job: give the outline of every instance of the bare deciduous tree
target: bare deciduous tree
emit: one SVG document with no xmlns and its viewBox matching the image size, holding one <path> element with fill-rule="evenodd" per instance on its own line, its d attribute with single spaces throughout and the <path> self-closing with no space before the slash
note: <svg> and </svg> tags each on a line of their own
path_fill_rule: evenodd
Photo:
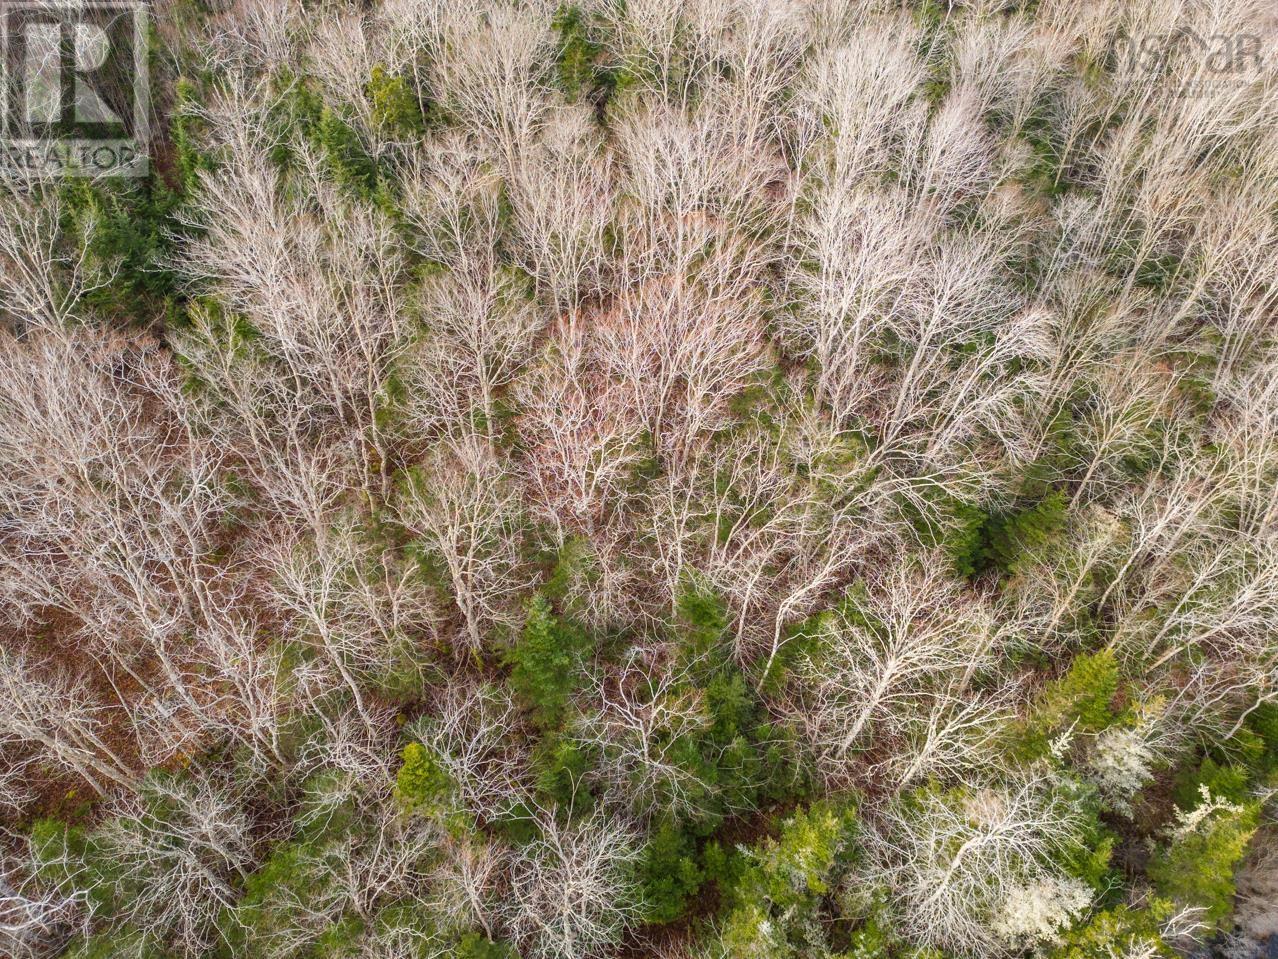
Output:
<svg viewBox="0 0 1278 959">
<path fill-rule="evenodd" d="M 81 776 L 102 794 L 108 785 L 132 787 L 138 776 L 116 753 L 103 738 L 102 708 L 94 703 L 82 688 L 64 680 L 42 678 L 39 671 L 23 657 L 0 647 L 0 685 L 8 707 L 0 718 L 0 731 L 5 745 L 25 744 L 37 746 L 43 758 L 59 764 Z"/>
<path fill-rule="evenodd" d="M 1050 910 L 1059 929 L 1083 911 L 1091 899 L 1091 891 L 1077 880 L 1062 876 L 1052 862 L 1076 843 L 1079 816 L 1068 801 L 1048 794 L 1040 784 L 1016 782 L 1006 788 L 973 787 L 948 794 L 935 789 L 925 790 L 882 810 L 883 822 L 867 835 L 874 877 L 886 884 L 913 940 L 968 956 L 1013 954 L 1019 943 L 1000 934 L 1014 917 L 1007 913 L 1022 908 L 1017 892 L 1027 884 L 1044 883 L 1052 887 Z"/>
<path fill-rule="evenodd" d="M 183 955 L 196 956 L 206 953 L 219 939 L 215 924 L 220 911 L 235 904 L 234 882 L 247 874 L 252 842 L 248 817 L 234 792 L 225 784 L 203 776 L 187 780 L 147 782 L 145 798 L 131 797 L 114 805 L 112 817 L 100 832 L 100 840 L 113 865 L 111 880 L 120 895 L 114 897 L 126 920 L 143 933 L 174 943 Z"/>
<path fill-rule="evenodd" d="M 602 956 L 619 942 L 623 933 L 637 922 L 641 909 L 630 872 L 638 854 L 638 845 L 625 825 L 597 815 L 566 826 L 550 815 L 538 819 L 539 836 L 521 849 L 512 864 L 511 885 L 512 912 L 511 928 L 528 955 L 540 959 L 564 959 Z"/>
<path fill-rule="evenodd" d="M 548 83 L 554 48 L 554 37 L 545 18 L 537 15 L 535 10 L 492 4 L 473 10 L 450 9 L 442 21 L 443 42 L 432 72 L 432 87 L 461 126 L 485 143 L 493 158 L 507 171 L 518 169 L 520 152 L 532 146 L 534 133 L 550 105 Z"/>
<path fill-rule="evenodd" d="M 293 636 L 313 646 L 352 697 L 359 710 L 370 723 L 374 716 L 362 690 L 369 682 L 392 672 L 405 656 L 418 631 L 428 631 L 434 623 L 434 610 L 413 563 L 401 561 L 365 541 L 359 528 L 347 518 L 317 541 L 282 542 L 263 563 L 275 576 L 266 591 L 270 601 L 290 619 Z"/>
<path fill-rule="evenodd" d="M 833 783 L 850 781 L 858 759 L 874 743 L 887 750 L 894 767 L 906 783 L 924 771 L 965 772 L 992 758 L 989 744 L 1006 715 L 997 700 L 974 691 L 973 681 L 996 662 L 998 643 L 989 612 L 979 601 L 963 597 L 957 584 L 947 578 L 935 558 L 916 571 L 903 562 L 869 581 L 861 597 L 854 592 L 846 608 L 823 614 L 817 648 L 802 659 L 795 673 L 792 700 L 787 707 L 815 752 L 821 769 Z"/>
<path fill-rule="evenodd" d="M 488 629 L 513 623 L 518 612 L 513 597 L 530 582 L 520 560 L 519 541 L 522 512 L 517 489 L 503 464 L 497 460 L 485 442 L 473 436 L 435 454 L 422 470 L 411 476 L 396 505 L 399 522 L 418 539 L 427 560 L 437 564 L 463 622 L 463 646 L 475 653 L 485 644 Z"/>
<path fill-rule="evenodd" d="M 480 821 L 513 814 L 531 800 L 531 789 L 527 751 L 519 741 L 520 719 L 517 706 L 504 688 L 487 684 L 471 685 L 454 683 L 444 692 L 433 714 L 414 726 L 414 734 L 431 752 L 456 791 L 453 800 L 461 810 Z"/>
<path fill-rule="evenodd" d="M 644 663 L 638 650 L 632 652 L 618 674 L 596 684 L 589 699 L 599 704 L 582 714 L 574 723 L 574 735 L 604 756 L 602 774 L 615 802 L 644 817 L 667 813 L 679 819 L 696 812 L 711 788 L 702 769 L 688 761 L 697 756 L 695 745 L 698 736 L 707 731 L 712 721 L 702 692 L 694 685 L 689 668 L 669 663 Z"/>
</svg>

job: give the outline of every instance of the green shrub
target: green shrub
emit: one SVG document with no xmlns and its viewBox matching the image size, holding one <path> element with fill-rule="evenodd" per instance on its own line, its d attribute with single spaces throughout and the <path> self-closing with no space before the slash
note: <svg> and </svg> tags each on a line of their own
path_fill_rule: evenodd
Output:
<svg viewBox="0 0 1278 959">
<path fill-rule="evenodd" d="M 1246 725 L 1238 738 L 1243 754 L 1243 759 L 1254 777 L 1264 782 L 1278 775 L 1278 704 L 1264 703 L 1256 707 L 1247 718 Z"/>
<path fill-rule="evenodd" d="M 197 186 L 199 172 L 213 169 L 215 165 L 213 158 L 199 146 L 204 127 L 199 118 L 197 92 L 194 84 L 187 78 L 179 78 L 174 86 L 175 104 L 170 130 L 170 136 L 174 151 L 174 163 L 179 175 L 182 193 L 187 193 Z"/>
<path fill-rule="evenodd" d="M 541 591 L 553 603 L 562 604 L 571 602 L 570 595 L 582 585 L 589 587 L 593 571 L 594 549 L 588 538 L 576 536 L 567 538 L 557 552 L 549 575 Z"/>
<path fill-rule="evenodd" d="M 110 930 L 72 941 L 60 955 L 64 959 L 169 959 L 169 954 L 138 932 L 126 926 Z"/>
<path fill-rule="evenodd" d="M 695 840 L 669 821 L 663 821 L 655 829 L 644 850 L 638 866 L 638 876 L 646 921 L 655 924 L 669 923 L 681 918 L 704 880 L 704 873 L 698 864 Z"/>
<path fill-rule="evenodd" d="M 286 943 L 307 942 L 321 933 L 316 929 L 308 935 L 299 926 L 300 907 L 317 896 L 316 848 L 304 842 L 290 841 L 276 844 L 260 867 L 243 881 L 242 894 L 235 906 L 225 911 L 217 923 L 228 955 L 238 957 L 279 954 Z"/>
<path fill-rule="evenodd" d="M 1008 514 L 995 515 L 985 526 L 985 542 L 981 565 L 985 568 L 994 568 L 1005 574 L 1015 573 L 1026 563 L 1043 554 L 1060 536 L 1064 529 L 1069 499 L 1063 491 L 1053 491 L 1033 506 Z"/>
<path fill-rule="evenodd" d="M 1036 712 L 1039 721 L 1055 729 L 1066 727 L 1076 723 L 1082 731 L 1100 731 L 1113 723 L 1116 717 L 1112 709 L 1112 703 L 1117 693 L 1120 679 L 1117 660 L 1112 650 L 1106 649 L 1093 654 L 1081 654 L 1072 661 L 1068 670 L 1060 677 L 1048 683 L 1041 694 Z"/>
<path fill-rule="evenodd" d="M 992 571 L 1005 575 L 1012 575 L 1034 558 L 1045 553 L 1060 536 L 1064 528 L 1068 509 L 1068 498 L 1064 492 L 1057 490 L 1046 493 L 1034 504 L 1017 510 L 991 513 L 975 505 L 953 498 L 934 498 L 932 509 L 925 513 L 912 503 L 902 504 L 903 514 L 913 527 L 922 545 L 930 549 L 938 549 L 948 557 L 956 574 L 969 578 Z"/>
<path fill-rule="evenodd" d="M 986 529 L 990 516 L 986 511 L 976 506 L 953 497 L 942 497 L 934 494 L 928 497 L 932 501 L 930 510 L 922 510 L 911 500 L 905 500 L 900 505 L 904 518 L 909 522 L 922 547 L 941 551 L 949 560 L 956 575 L 970 578 L 985 569 Z"/>
<path fill-rule="evenodd" d="M 579 742 L 557 733 L 549 733 L 537 744 L 533 754 L 533 765 L 538 793 L 554 808 L 571 809 L 576 815 L 588 813 L 594 804 L 594 797 L 585 784 L 584 780 L 591 767 L 590 758 Z"/>
<path fill-rule="evenodd" d="M 1182 809 L 1191 809 L 1199 803 L 1204 786 L 1212 796 L 1234 803 L 1242 803 L 1248 800 L 1249 777 L 1245 769 L 1219 764 L 1210 757 L 1204 757 L 1197 767 L 1192 767 L 1182 770 L 1177 780 L 1173 796 L 1176 805 Z"/>
<path fill-rule="evenodd" d="M 97 833 L 75 825 L 69 825 L 55 819 L 44 818 L 36 821 L 31 828 L 31 847 L 35 874 L 44 881 L 53 884 L 65 895 L 76 893 L 86 895 L 93 909 L 109 910 L 117 907 L 129 897 L 129 891 L 121 887 L 119 863 L 114 860 Z"/>
<path fill-rule="evenodd" d="M 904 939 L 889 910 L 883 902 L 876 900 L 864 921 L 848 935 L 847 945 L 836 955 L 832 955 L 830 959 L 946 959 L 939 949 L 912 945 Z"/>
<path fill-rule="evenodd" d="M 562 5 L 552 21 L 552 27 L 559 33 L 559 47 L 557 61 L 557 81 L 568 102 L 573 102 L 589 92 L 597 83 L 595 63 L 600 50 L 599 46 L 589 39 L 581 9 L 575 5 Z"/>
<path fill-rule="evenodd" d="M 294 821 L 294 835 L 299 841 L 317 845 L 329 840 L 345 838 L 358 824 L 359 812 L 346 780 L 340 770 L 326 769 L 313 774 L 303 782 Z"/>
<path fill-rule="evenodd" d="M 969 578 L 981 571 L 986 564 L 985 556 L 987 547 L 986 530 L 990 517 L 983 509 L 956 500 L 951 507 L 949 520 L 942 528 L 942 532 L 934 538 L 934 546 L 940 549 L 949 558 L 956 575 Z"/>
<path fill-rule="evenodd" d="M 1052 959 L 1094 959 L 1105 956 L 1143 955 L 1172 957 L 1177 954 L 1162 941 L 1161 923 L 1172 914 L 1173 908 L 1168 901 L 1153 899 L 1140 909 L 1122 905 L 1096 913 L 1083 923 L 1065 933 L 1061 944 L 1049 954 Z"/>
<path fill-rule="evenodd" d="M 463 935 L 451 953 L 453 959 L 518 959 L 518 954 L 512 945 L 502 942 L 495 942 L 478 933 L 471 932 Z"/>
<path fill-rule="evenodd" d="M 1259 802 L 1248 802 L 1237 804 L 1211 794 L 1209 788 L 1202 785 L 1199 802 L 1191 808 L 1180 808 L 1166 845 L 1155 851 L 1147 870 L 1161 893 L 1178 904 L 1204 909 L 1203 919 L 1210 926 L 1216 925 L 1231 913 L 1235 892 L 1234 873 L 1258 824 Z"/>
<path fill-rule="evenodd" d="M 379 170 L 352 125 L 331 109 L 324 106 L 313 129 L 312 140 L 323 149 L 325 158 L 335 180 L 363 199 L 370 200 L 374 198 L 379 184 Z"/>
<path fill-rule="evenodd" d="M 30 841 L 35 870 L 38 877 L 69 893 L 83 882 L 78 878 L 82 870 L 81 865 L 87 857 L 89 841 L 84 828 L 77 826 L 70 826 L 56 819 L 40 818 L 33 823 L 30 833 Z"/>
<path fill-rule="evenodd" d="M 352 916 L 340 918 L 326 926 L 316 939 L 313 947 L 307 955 L 307 959 L 356 959 L 364 932 L 364 922 L 358 918 Z"/>
<path fill-rule="evenodd" d="M 676 601 L 677 626 L 682 654 L 690 662 L 713 656 L 719 650 L 729 623 L 726 606 L 721 598 L 711 590 L 699 587 L 695 584 L 685 584 Z"/>
<path fill-rule="evenodd" d="M 891 959 L 895 942 L 890 930 L 875 918 L 851 933 L 848 948 L 841 953 L 838 959 Z"/>
<path fill-rule="evenodd" d="M 447 773 L 427 748 L 421 744 L 414 742 L 406 745 L 401 753 L 403 762 L 396 778 L 396 793 L 401 802 L 408 808 L 431 815 L 443 811 L 451 794 L 453 785 Z"/>
<path fill-rule="evenodd" d="M 178 296 L 182 284 L 177 274 L 166 266 L 173 253 L 173 237 L 182 231 L 174 215 L 181 197 L 155 174 L 138 179 L 107 182 L 78 178 L 66 180 L 61 186 L 63 197 L 63 232 L 82 252 L 85 266 L 110 280 L 91 292 L 87 303 L 100 310 L 115 314 L 128 323 L 146 318 L 146 304 L 157 310 L 166 298 Z"/>
<path fill-rule="evenodd" d="M 728 955 L 766 959 L 783 959 L 802 954 L 821 954 L 829 948 L 822 938 L 819 908 L 823 897 L 830 891 L 840 857 L 845 855 L 853 835 L 855 820 L 853 808 L 820 803 L 798 811 L 782 823 L 778 838 L 766 840 L 733 861 L 715 856 L 714 873 L 724 877 L 722 891 L 727 908 L 720 935 L 722 947 Z"/>
<path fill-rule="evenodd" d="M 581 631 L 560 621 L 555 615 L 548 600 L 539 593 L 532 597 L 527 606 L 525 622 L 521 635 L 507 657 L 511 667 L 510 684 L 517 695 L 531 709 L 534 720 L 545 729 L 560 725 L 571 695 L 579 687 L 581 679 L 581 660 L 586 648 L 586 638 Z"/>
<path fill-rule="evenodd" d="M 806 795 L 798 761 L 799 750 L 791 732 L 769 725 L 758 691 L 741 670 L 732 655 L 726 605 L 714 592 L 689 586 L 679 595 L 675 628 L 680 658 L 691 666 L 689 679 L 702 694 L 711 723 L 695 743 L 696 755 L 685 755 L 685 761 L 698 768 L 698 777 L 713 786 L 701 804 L 698 817 L 686 825 L 698 835 L 707 837 L 722 821 L 728 810 L 756 808 L 760 803 L 792 801 Z M 774 669 L 763 680 L 764 689 L 774 689 L 782 670 Z"/>
<path fill-rule="evenodd" d="M 372 121 L 379 128 L 393 135 L 404 138 L 421 137 L 425 131 L 425 122 L 421 108 L 408 80 L 401 76 L 391 75 L 381 65 L 373 67 L 366 91 L 371 105 Z"/>
</svg>

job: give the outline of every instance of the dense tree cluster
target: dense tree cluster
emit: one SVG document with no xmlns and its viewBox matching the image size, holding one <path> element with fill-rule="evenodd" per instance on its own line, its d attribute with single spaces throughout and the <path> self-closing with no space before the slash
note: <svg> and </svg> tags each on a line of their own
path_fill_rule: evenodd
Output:
<svg viewBox="0 0 1278 959">
<path fill-rule="evenodd" d="M 1277 902 L 1271 802 L 1278 782 L 1278 70 L 1270 0 L 374 0 L 164 0 L 155 6 L 151 72 L 163 123 L 144 179 L 0 181 L 0 954 L 81 959 L 693 959 L 1154 959 L 1212 940 L 1243 957 Z M 1234 920 L 1240 869 L 1250 898 Z"/>
</svg>

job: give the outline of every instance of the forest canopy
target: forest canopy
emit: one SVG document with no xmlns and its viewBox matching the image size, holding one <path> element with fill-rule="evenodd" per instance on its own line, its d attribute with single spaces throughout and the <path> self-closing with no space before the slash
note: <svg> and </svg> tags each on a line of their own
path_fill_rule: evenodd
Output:
<svg viewBox="0 0 1278 959">
<path fill-rule="evenodd" d="M 154 114 L 145 176 L 0 177 L 0 955 L 31 959 L 1156 959 L 1208 947 L 1250 959 L 1278 926 L 1278 293 L 1278 14 L 1258 0 L 155 0 L 146 49 Z"/>
</svg>

